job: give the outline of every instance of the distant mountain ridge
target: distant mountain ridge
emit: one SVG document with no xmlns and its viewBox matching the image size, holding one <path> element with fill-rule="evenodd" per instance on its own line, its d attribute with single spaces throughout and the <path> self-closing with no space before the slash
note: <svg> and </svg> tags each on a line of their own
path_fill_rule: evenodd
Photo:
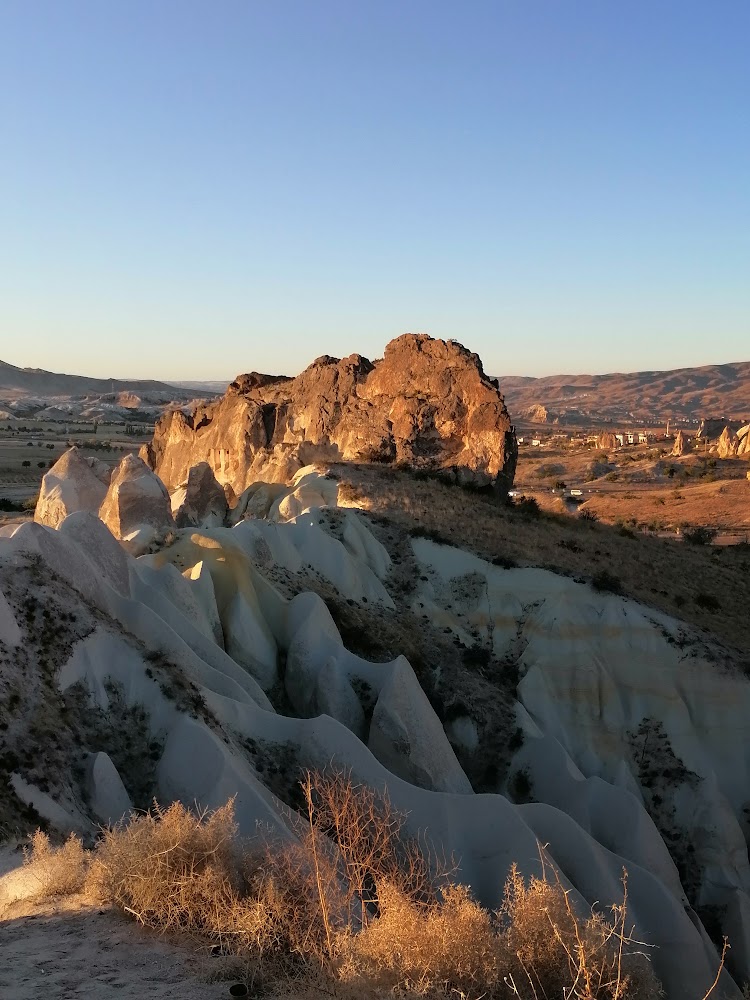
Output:
<svg viewBox="0 0 750 1000">
<path fill-rule="evenodd" d="M 222 380 L 179 380 L 168 383 L 180 388 L 189 389 L 194 392 L 202 392 L 215 393 L 220 395 L 224 393 L 234 378 L 230 377 Z"/>
<path fill-rule="evenodd" d="M 734 420 L 750 416 L 750 361 L 670 370 L 596 375 L 559 375 L 536 378 L 520 376 L 499 377 L 500 386 L 513 419 L 520 420 L 535 406 L 547 408 L 549 420 L 555 417 L 573 422 L 619 420 L 626 419 L 649 421 L 672 419 L 699 420 L 712 417 L 723 417 Z"/>
<path fill-rule="evenodd" d="M 724 418 L 735 421 L 750 418 L 750 361 L 668 370 L 593 375 L 499 376 L 500 387 L 513 420 L 522 421 L 534 407 L 546 408 L 548 419 L 574 423 L 632 421 L 652 422 L 679 419 L 694 421 L 713 418 Z M 134 394 L 151 403 L 187 402 L 199 396 L 221 395 L 230 383 L 222 381 L 163 381 L 136 379 L 104 379 L 50 372 L 42 369 L 22 368 L 0 361 L 0 400 L 20 399 L 31 396 L 40 398 L 100 396 L 125 393 Z"/>
<path fill-rule="evenodd" d="M 131 393 L 151 399 L 158 397 L 162 402 L 188 400 L 195 396 L 195 392 L 188 389 L 153 380 L 119 379 L 104 379 L 50 372 L 42 369 L 22 368 L 0 361 L 0 397 L 34 396 L 39 398 L 97 396 L 114 393 Z"/>
</svg>

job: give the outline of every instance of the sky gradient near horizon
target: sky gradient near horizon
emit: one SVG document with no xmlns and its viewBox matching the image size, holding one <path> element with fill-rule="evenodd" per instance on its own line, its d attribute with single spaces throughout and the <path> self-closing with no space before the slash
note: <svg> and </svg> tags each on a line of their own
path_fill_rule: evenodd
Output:
<svg viewBox="0 0 750 1000">
<path fill-rule="evenodd" d="M 98 376 L 218 380 L 249 369 L 294 374 L 319 354 L 381 356 L 386 341 L 406 331 L 457 339 L 480 354 L 489 373 L 534 375 L 669 368 L 750 359 L 750 4 L 745 0 L 638 0 L 625 4 L 599 0 L 273 0 L 133 0 L 121 4 L 84 0 L 3 0 L 0 9 L 0 359 L 14 364 Z"/>
</svg>

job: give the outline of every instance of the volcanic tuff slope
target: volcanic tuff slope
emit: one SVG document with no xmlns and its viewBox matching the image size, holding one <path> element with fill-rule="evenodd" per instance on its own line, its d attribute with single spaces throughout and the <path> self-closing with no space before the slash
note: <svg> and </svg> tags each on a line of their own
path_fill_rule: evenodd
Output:
<svg viewBox="0 0 750 1000">
<path fill-rule="evenodd" d="M 409 535 L 396 524 L 338 506 L 340 481 L 309 467 L 287 487 L 260 485 L 251 493 L 252 515 L 231 528 L 217 524 L 212 504 L 188 504 L 195 525 L 151 535 L 151 551 L 134 559 L 132 529 L 141 517 L 168 523 L 171 502 L 156 490 L 152 473 L 127 458 L 111 482 L 128 482 L 128 523 L 111 521 L 124 546 L 94 513 L 79 508 L 53 527 L 32 522 L 0 530 L 0 767 L 0 827 L 36 821 L 32 808 L 55 827 L 92 835 L 98 825 L 157 798 L 216 807 L 233 795 L 242 834 L 251 835 L 258 822 L 291 838 L 282 801 L 291 803 L 301 768 L 324 769 L 332 760 L 351 769 L 353 781 L 387 788 L 393 803 L 460 864 L 457 874 L 487 906 L 498 906 L 505 876 L 514 861 L 525 875 L 539 872 L 541 843 L 580 907 L 617 901 L 623 865 L 629 872 L 629 912 L 670 998 L 701 997 L 719 962 L 701 919 L 732 938 L 731 967 L 741 981 L 750 973 L 750 869 L 747 852 L 749 679 L 683 624 L 640 604 L 538 568 L 506 569 L 455 546 Z M 207 498 L 214 492 L 203 468 L 188 493 Z M 87 502 L 84 490 L 60 489 L 61 500 Z M 723 995 L 738 1000 L 741 994 L 726 975 Z M 89 470 L 68 461 L 68 475 L 86 478 Z"/>
<path fill-rule="evenodd" d="M 357 353 L 341 360 L 323 355 L 294 379 L 252 373 L 238 377 L 220 401 L 198 407 L 190 418 L 177 411 L 164 416 L 157 426 L 153 442 L 141 455 L 171 490 L 186 481 L 191 466 L 207 461 L 220 483 L 230 486 L 237 496 L 255 481 L 285 482 L 299 469 L 315 461 L 359 460 L 407 464 L 418 468 L 451 469 L 459 481 L 496 485 L 501 493 L 512 485 L 517 453 L 516 437 L 496 381 L 485 376 L 480 359 L 456 342 L 405 334 L 387 345 L 383 360 L 371 362 Z"/>
</svg>

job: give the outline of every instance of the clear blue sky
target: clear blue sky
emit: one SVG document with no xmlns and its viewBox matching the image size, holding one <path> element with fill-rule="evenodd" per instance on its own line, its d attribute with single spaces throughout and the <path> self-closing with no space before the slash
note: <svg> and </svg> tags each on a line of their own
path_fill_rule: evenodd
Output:
<svg viewBox="0 0 750 1000">
<path fill-rule="evenodd" d="M 456 338 L 481 354 L 489 371 L 499 375 L 659 368 L 750 359 L 750 0 L 121 0 L 0 0 L 0 359 L 83 374 L 217 379 L 251 369 L 294 373 L 320 353 L 380 355 L 388 339 L 407 331 Z"/>
</svg>

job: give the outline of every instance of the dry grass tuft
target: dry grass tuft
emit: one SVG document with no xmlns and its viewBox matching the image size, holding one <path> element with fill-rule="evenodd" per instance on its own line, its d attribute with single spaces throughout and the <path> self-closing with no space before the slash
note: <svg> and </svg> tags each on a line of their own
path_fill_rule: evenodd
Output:
<svg viewBox="0 0 750 1000">
<path fill-rule="evenodd" d="M 75 894 L 83 891 L 89 870 L 91 856 L 84 848 L 81 840 L 72 834 L 60 847 L 53 847 L 49 838 L 42 830 L 37 830 L 32 837 L 30 847 L 24 851 L 24 864 L 29 874 L 38 884 L 38 894 L 45 898 Z"/>
<path fill-rule="evenodd" d="M 378 919 L 350 941 L 349 951 L 339 971 L 344 981 L 376 981 L 384 990 L 415 993 L 421 996 L 516 997 L 528 1000 L 556 997 L 578 1000 L 653 1000 L 661 996 L 661 988 L 641 947 L 625 930 L 626 902 L 614 908 L 611 921 L 594 912 L 587 918 L 579 918 L 559 880 L 532 879 L 528 885 L 515 869 L 507 880 L 503 908 L 492 914 L 473 900 L 467 887 L 450 885 L 439 903 L 420 910 L 393 887 L 385 887 L 381 894 L 381 913 Z"/>
<path fill-rule="evenodd" d="M 163 810 L 157 804 L 151 813 L 133 817 L 125 824 L 107 831 L 96 849 L 86 887 L 99 899 L 112 903 L 134 917 L 143 925 L 163 932 L 180 931 L 221 946 L 222 950 L 237 952 L 249 951 L 262 953 L 271 946 L 274 929 L 265 905 L 250 894 L 243 874 L 234 813 L 234 804 L 232 800 L 216 812 L 194 815 L 178 802 Z"/>
<path fill-rule="evenodd" d="M 504 899 L 500 914 L 505 926 L 503 937 L 508 951 L 517 961 L 516 968 L 506 975 L 505 981 L 514 983 L 515 994 L 521 997 L 556 996 L 585 999 L 598 998 L 645 1000 L 662 995 L 641 941 L 637 941 L 627 926 L 627 874 L 623 871 L 623 901 L 612 906 L 610 918 L 594 910 L 585 920 L 578 916 L 570 901 L 570 895 L 561 884 L 558 873 L 553 869 L 552 878 L 532 878 L 527 885 L 514 866 L 506 883 Z"/>
</svg>

